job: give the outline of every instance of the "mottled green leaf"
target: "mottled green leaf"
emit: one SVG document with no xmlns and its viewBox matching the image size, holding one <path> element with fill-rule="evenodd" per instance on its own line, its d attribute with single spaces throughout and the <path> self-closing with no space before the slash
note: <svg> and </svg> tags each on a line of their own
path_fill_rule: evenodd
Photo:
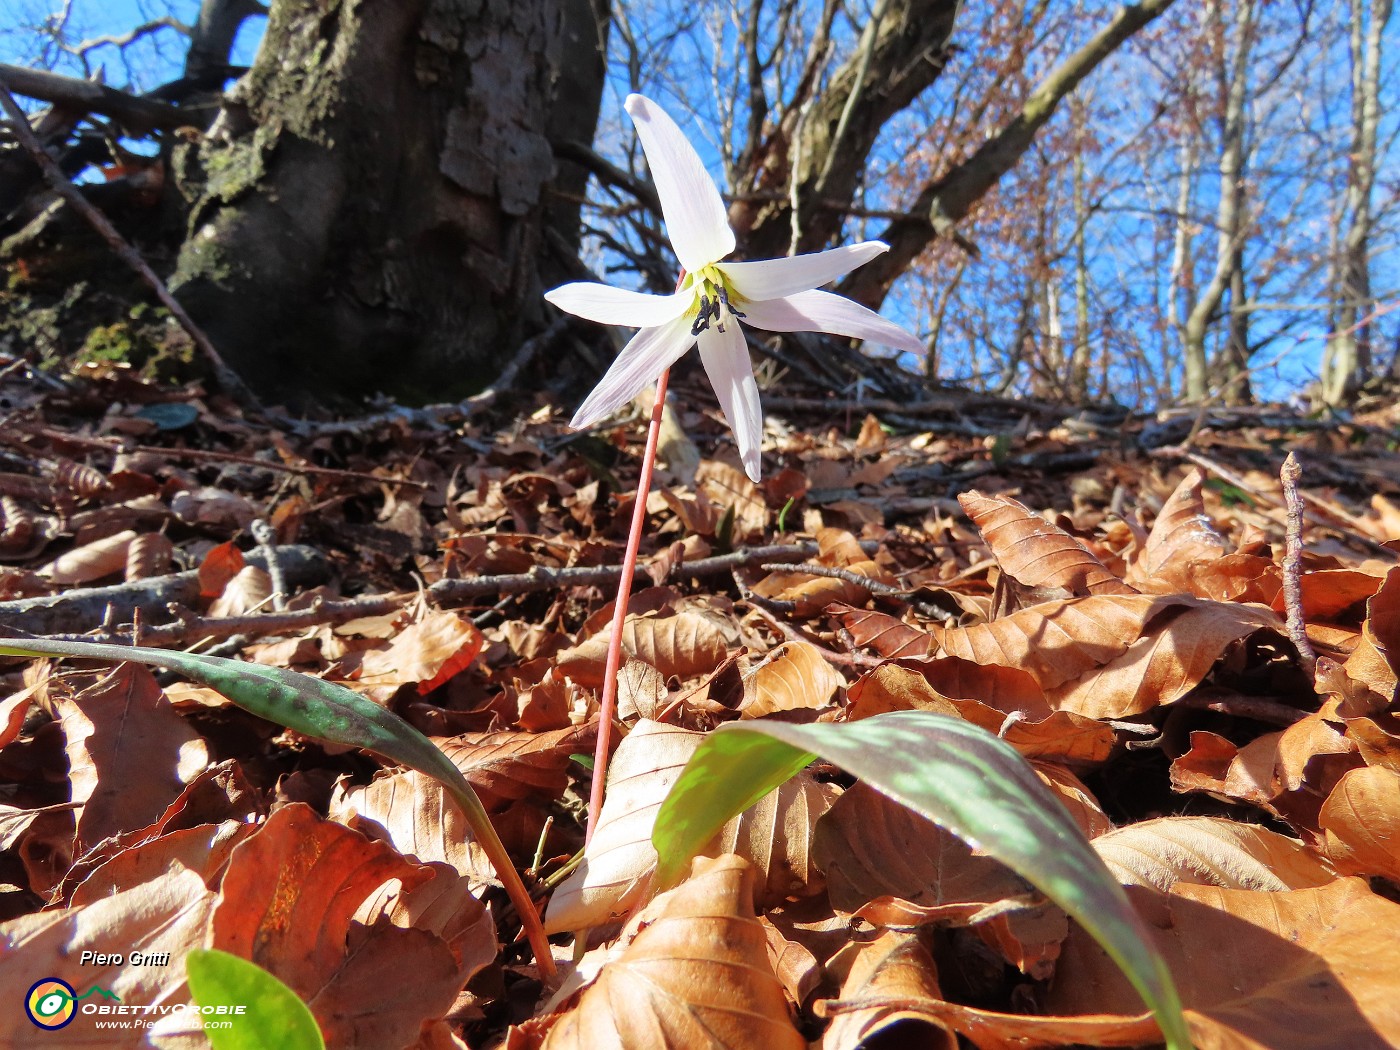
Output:
<svg viewBox="0 0 1400 1050">
<path fill-rule="evenodd" d="M 679 880 L 692 858 L 726 822 L 820 755 L 1015 870 L 1073 917 L 1113 956 L 1154 1012 L 1172 1050 L 1189 1050 L 1190 1038 L 1171 976 L 1124 892 L 1082 834 L 1073 819 L 1014 748 L 964 720 L 928 712 L 903 711 L 879 715 L 852 723 L 799 725 L 767 721 L 729 723 L 712 732 L 690 760 L 658 814 L 652 839 L 659 858 L 657 878 L 663 888 Z"/>
<path fill-rule="evenodd" d="M 186 955 L 186 973 L 193 1000 L 202 1008 L 244 1008 L 240 1014 L 212 1014 L 204 1019 L 217 1022 L 230 1021 L 229 1027 L 206 1026 L 204 1034 L 214 1050 L 262 1050 L 274 1046 L 284 1050 L 324 1050 L 325 1044 L 318 1025 L 310 1011 L 295 993 L 274 975 L 253 963 L 230 953 L 214 949 L 195 949 Z"/>
</svg>

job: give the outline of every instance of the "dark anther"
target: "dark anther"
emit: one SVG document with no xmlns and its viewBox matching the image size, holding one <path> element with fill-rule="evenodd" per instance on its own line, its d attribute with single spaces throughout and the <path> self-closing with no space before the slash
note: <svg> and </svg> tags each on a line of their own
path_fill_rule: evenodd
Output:
<svg viewBox="0 0 1400 1050">
<path fill-rule="evenodd" d="M 709 327 L 711 304 L 708 295 L 702 294 L 700 298 L 700 307 L 696 318 L 691 327 L 690 334 L 696 336 Z M 714 306 L 718 312 L 718 303 L 716 302 Z"/>
<path fill-rule="evenodd" d="M 745 313 L 735 309 L 729 299 L 727 291 L 724 287 L 721 287 L 718 292 L 719 299 L 732 316 L 739 318 L 747 317 Z M 718 317 L 718 304 L 716 304 L 716 314 Z"/>
</svg>

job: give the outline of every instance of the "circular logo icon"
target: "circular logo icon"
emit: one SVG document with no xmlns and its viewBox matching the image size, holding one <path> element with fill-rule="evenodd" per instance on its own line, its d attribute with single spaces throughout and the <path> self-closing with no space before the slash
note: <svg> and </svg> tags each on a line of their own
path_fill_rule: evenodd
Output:
<svg viewBox="0 0 1400 1050">
<path fill-rule="evenodd" d="M 63 1028 L 71 1022 L 76 1014 L 76 996 L 73 988 L 61 979 L 50 977 L 36 982 L 30 989 L 25 1000 L 25 1010 L 30 1021 L 40 1028 L 50 1030 Z"/>
</svg>

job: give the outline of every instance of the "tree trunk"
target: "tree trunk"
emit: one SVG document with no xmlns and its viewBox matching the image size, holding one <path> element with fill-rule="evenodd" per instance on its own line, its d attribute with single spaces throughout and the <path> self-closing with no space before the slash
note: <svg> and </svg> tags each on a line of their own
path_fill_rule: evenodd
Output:
<svg viewBox="0 0 1400 1050">
<path fill-rule="evenodd" d="M 1352 123 L 1351 164 L 1344 206 L 1349 218 L 1334 280 L 1336 300 L 1334 329 L 1324 354 L 1322 373 L 1322 397 L 1328 405 L 1349 403 L 1373 370 L 1370 316 L 1373 310 L 1369 255 L 1379 107 L 1379 85 L 1383 32 L 1392 12 L 1392 0 L 1372 0 L 1369 23 L 1363 34 L 1366 11 L 1362 0 L 1351 0 Z"/>
<path fill-rule="evenodd" d="M 556 170 L 550 136 L 566 121 L 569 138 L 590 138 L 604 80 L 599 27 L 606 11 L 580 0 L 287 0 L 273 5 L 263 44 L 250 72 L 231 89 L 214 128 L 175 160 L 183 192 L 192 201 L 188 233 L 171 287 L 235 369 L 269 398 L 351 396 L 381 391 L 408 399 L 449 397 L 485 385 L 524 338 L 543 325 L 540 292 L 565 273 L 555 254 L 576 244 L 579 210 L 550 193 Z"/>
<path fill-rule="evenodd" d="M 1209 394 L 1209 373 L 1205 341 L 1207 332 L 1235 278 L 1236 268 L 1243 265 L 1242 246 L 1246 235 L 1245 194 L 1246 132 L 1250 51 L 1254 30 L 1254 0 L 1237 0 L 1234 50 L 1228 62 L 1221 61 L 1221 145 L 1216 259 L 1212 278 L 1191 307 L 1183 327 L 1186 401 L 1203 402 Z"/>
<path fill-rule="evenodd" d="M 1119 9 L 1107 26 L 1047 76 L 1034 90 L 1015 119 L 967 159 L 924 189 L 910 210 L 916 218 L 897 219 L 877 238 L 891 245 L 891 250 L 851 274 L 840 286 L 840 292 L 873 308 L 879 308 L 895 279 L 905 271 L 936 235 L 950 234 L 958 221 L 1016 164 L 1059 105 L 1087 75 L 1137 31 L 1170 7 L 1174 0 L 1145 0 Z"/>
</svg>

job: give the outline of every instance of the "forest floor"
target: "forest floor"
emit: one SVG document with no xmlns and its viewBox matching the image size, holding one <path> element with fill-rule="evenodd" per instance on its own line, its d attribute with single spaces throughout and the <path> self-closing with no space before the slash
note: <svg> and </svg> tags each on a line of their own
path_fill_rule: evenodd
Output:
<svg viewBox="0 0 1400 1050">
<path fill-rule="evenodd" d="M 183 953 L 215 946 L 252 958 L 308 1001 L 330 1047 L 661 1046 L 785 1047 L 1154 1045 L 1162 1038 L 1132 986 L 1078 925 L 1005 867 L 824 761 L 723 830 L 684 882 L 647 902 L 652 822 L 679 770 L 709 732 L 728 722 L 852 723 L 893 710 L 931 710 L 990 730 L 1027 758 L 1128 893 L 1171 969 L 1197 1047 L 1380 1047 L 1400 1044 L 1400 722 L 1400 411 L 1318 421 L 1279 407 L 1131 416 L 938 391 L 915 403 L 843 402 L 786 387 L 768 396 L 763 482 L 746 479 L 708 389 L 683 375 L 674 389 L 627 628 L 612 782 L 594 850 L 571 875 L 563 867 L 581 847 L 607 631 L 644 433 L 641 413 L 575 434 L 564 407 L 514 388 L 490 403 L 272 426 L 196 390 L 145 385 L 117 367 L 41 381 L 16 364 L 0 371 L 0 625 L 5 636 L 89 637 L 229 655 L 340 682 L 400 715 L 440 745 L 477 791 L 543 908 L 565 984 L 545 988 L 494 873 L 435 781 L 360 752 L 323 745 L 239 710 L 211 689 L 135 666 L 5 659 L 0 676 L 0 1001 L 15 1003 L 45 976 L 107 989 L 129 1004 L 188 1003 Z M 102 1046 L 206 1046 L 197 1021 L 178 1012 L 149 1027 L 97 1034 L 85 1013 L 69 1029 Z M 32 1024 L 16 1007 L 0 1013 L 0 1046 L 32 1045 Z M 1289 513 L 1278 476 L 1287 452 L 1301 463 L 1301 512 Z M 1289 518 L 1303 539 L 1301 562 L 1285 566 Z M 574 971 L 570 931 L 588 929 L 588 954 Z M 127 956 L 104 965 L 80 962 L 84 951 Z M 1290 632 L 1286 587 L 1300 589 Z"/>
</svg>

